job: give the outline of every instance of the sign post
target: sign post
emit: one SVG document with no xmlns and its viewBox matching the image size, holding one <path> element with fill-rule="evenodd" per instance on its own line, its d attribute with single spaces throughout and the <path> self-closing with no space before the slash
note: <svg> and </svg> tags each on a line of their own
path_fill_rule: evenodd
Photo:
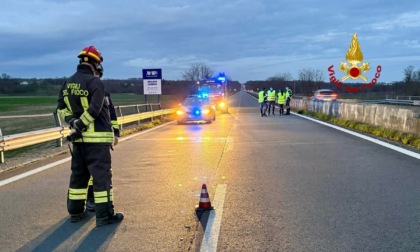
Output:
<svg viewBox="0 0 420 252">
<path fill-rule="evenodd" d="M 162 94 L 162 69 L 142 69 L 143 79 L 143 86 L 145 98 L 145 102 L 148 103 L 147 96 L 148 95 L 158 95 L 158 101 L 160 102 L 159 96 Z"/>
</svg>

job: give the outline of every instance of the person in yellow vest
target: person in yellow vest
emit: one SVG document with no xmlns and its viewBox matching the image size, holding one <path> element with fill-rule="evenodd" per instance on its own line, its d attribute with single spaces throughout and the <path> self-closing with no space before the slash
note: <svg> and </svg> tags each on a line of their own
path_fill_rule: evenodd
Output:
<svg viewBox="0 0 420 252">
<path fill-rule="evenodd" d="M 267 95 L 265 91 L 266 90 L 264 86 L 261 91 L 258 94 L 258 101 L 260 104 L 260 111 L 261 117 L 266 116 L 267 116 L 266 113 L 267 105 L 266 103 L 267 99 Z"/>
<path fill-rule="evenodd" d="M 284 115 L 284 106 L 286 99 L 286 92 L 282 92 L 284 91 L 281 89 L 279 89 L 279 91 L 277 95 L 277 100 L 279 107 L 279 116 Z"/>
<path fill-rule="evenodd" d="M 290 89 L 286 86 L 286 115 L 290 115 L 290 103 L 292 96 L 292 90 Z"/>
<path fill-rule="evenodd" d="M 274 112 L 275 108 L 275 104 L 276 96 L 275 91 L 271 86 L 270 88 L 267 92 L 268 111 L 268 115 L 270 115 L 270 110 L 274 116 L 275 114 Z"/>
</svg>

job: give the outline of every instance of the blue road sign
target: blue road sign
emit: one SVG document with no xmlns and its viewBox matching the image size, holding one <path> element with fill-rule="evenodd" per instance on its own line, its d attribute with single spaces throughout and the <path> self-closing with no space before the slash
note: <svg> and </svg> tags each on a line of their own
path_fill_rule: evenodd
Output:
<svg viewBox="0 0 420 252">
<path fill-rule="evenodd" d="M 143 69 L 142 71 L 143 75 L 143 79 L 162 79 L 162 69 Z"/>
</svg>

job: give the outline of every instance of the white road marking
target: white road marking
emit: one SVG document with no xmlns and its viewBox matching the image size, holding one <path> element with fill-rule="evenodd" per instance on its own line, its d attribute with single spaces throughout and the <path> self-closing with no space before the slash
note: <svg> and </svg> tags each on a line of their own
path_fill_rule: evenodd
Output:
<svg viewBox="0 0 420 252">
<path fill-rule="evenodd" d="M 318 123 L 338 130 L 352 135 L 369 141 L 385 147 L 401 153 L 415 158 L 420 159 L 420 154 L 416 153 L 400 147 L 381 141 L 371 137 L 366 136 L 362 134 L 348 130 L 344 128 L 320 121 L 309 117 L 292 112 L 291 113 L 298 116 Z M 258 98 L 253 97 L 256 99 Z"/>
<path fill-rule="evenodd" d="M 71 160 L 71 156 L 67 158 L 63 159 L 47 165 L 43 166 L 27 172 L 21 174 L 4 180 L 0 181 L 0 187 L 16 181 L 21 179 L 32 175 L 45 170 L 52 168 L 56 166 L 64 163 Z"/>
<path fill-rule="evenodd" d="M 63 159 L 55 162 L 35 169 L 18 175 L 4 180 L 0 181 L 0 187 L 19 180 L 24 178 L 35 174 L 40 172 L 54 167 L 69 161 L 71 160 L 71 156 L 67 158 Z M 129 137 L 125 137 L 118 141 L 121 142 L 130 139 L 139 135 L 144 134 L 153 130 L 155 130 L 172 123 L 175 121 L 171 121 L 171 122 L 166 123 L 141 132 L 130 135 Z"/>
<path fill-rule="evenodd" d="M 167 125 L 170 124 L 174 123 L 176 121 L 173 121 L 166 123 L 152 128 L 144 131 L 142 131 L 138 133 L 131 134 L 130 136 L 125 137 L 118 141 L 121 142 L 122 142 L 135 137 L 139 135 L 141 135 L 151 131 L 154 130 L 158 129 Z"/>
<path fill-rule="evenodd" d="M 226 143 L 227 141 L 226 147 L 225 145 L 225 150 L 226 152 L 233 151 L 234 145 L 234 141 L 235 143 L 234 137 L 228 137 Z"/>
<path fill-rule="evenodd" d="M 209 217 L 204 234 L 203 239 L 200 250 L 200 252 L 213 252 L 217 251 L 217 246 L 221 223 L 222 219 L 223 209 L 225 197 L 227 186 L 226 184 L 219 184 L 216 189 L 214 200 L 212 205 L 215 209 L 210 212 Z"/>
<path fill-rule="evenodd" d="M 16 115 L 4 116 L 0 116 L 0 119 L 4 119 L 19 118 L 31 118 L 36 117 L 34 118 L 40 117 L 44 117 L 53 116 L 52 112 L 47 114 L 43 114 L 29 115 Z"/>
<path fill-rule="evenodd" d="M 318 123 L 338 130 L 352 135 L 369 141 L 385 147 L 401 153 L 415 158 L 420 159 L 420 154 L 416 153 L 400 147 L 384 142 L 368 136 L 366 136 L 362 134 L 348 130 L 344 128 L 320 121 L 309 117 L 305 116 L 292 112 L 292 114 L 296 115 L 303 118 L 313 121 Z"/>
</svg>

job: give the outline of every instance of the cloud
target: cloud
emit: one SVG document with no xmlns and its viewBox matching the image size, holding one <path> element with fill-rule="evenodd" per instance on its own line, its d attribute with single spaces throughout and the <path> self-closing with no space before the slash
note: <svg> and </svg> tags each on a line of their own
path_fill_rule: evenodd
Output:
<svg viewBox="0 0 420 252">
<path fill-rule="evenodd" d="M 353 34 L 357 33 L 365 59 L 376 64 L 387 64 L 388 69 L 393 68 L 393 75 L 388 75 L 389 81 L 400 79 L 401 71 L 408 63 L 415 64 L 413 55 L 418 55 L 419 42 L 417 36 L 420 32 L 419 3 L 412 1 L 409 6 L 391 0 L 316 2 L 309 0 L 282 1 L 222 0 L 207 1 L 175 0 L 134 1 L 128 0 L 113 1 L 107 0 L 97 1 L 65 0 L 58 1 L 42 0 L 3 0 L 0 12 L 0 72 L 23 77 L 56 76 L 67 75 L 75 69 L 78 51 L 88 45 L 95 45 L 104 55 L 105 77 L 110 78 L 128 78 L 141 76 L 141 68 L 150 67 L 162 68 L 165 78 L 178 79 L 182 72 L 195 62 L 203 62 L 211 66 L 217 71 L 224 71 L 234 78 L 243 81 L 250 79 L 265 79 L 277 73 L 291 72 L 296 79 L 299 68 L 307 67 L 321 69 L 344 60 Z"/>
<path fill-rule="evenodd" d="M 387 19 L 383 21 L 374 23 L 370 26 L 374 29 L 381 30 L 391 30 L 397 28 L 420 28 L 420 11 L 412 11 L 410 12 L 406 12 L 401 14 L 397 14 L 395 18 L 391 17 L 396 15 L 394 13 L 389 13 L 390 17 Z"/>
</svg>

